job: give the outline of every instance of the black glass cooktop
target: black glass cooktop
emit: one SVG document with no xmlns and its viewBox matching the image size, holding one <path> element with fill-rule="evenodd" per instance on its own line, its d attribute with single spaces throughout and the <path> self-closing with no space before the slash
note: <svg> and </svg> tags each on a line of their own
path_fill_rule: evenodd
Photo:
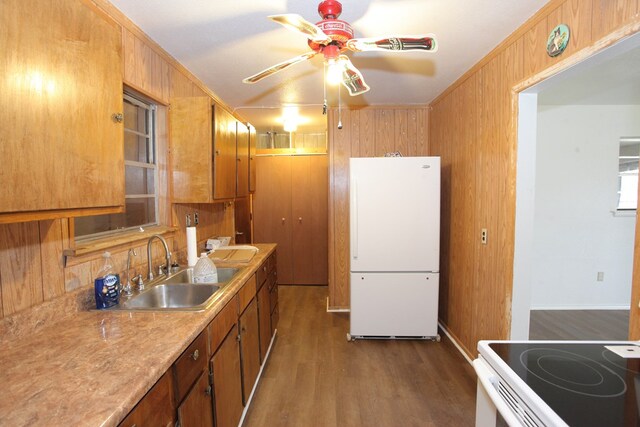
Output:
<svg viewBox="0 0 640 427">
<path fill-rule="evenodd" d="M 606 343 L 601 344 L 581 343 L 554 344 L 542 343 L 493 343 L 489 345 L 530 388 L 570 426 L 639 426 L 640 401 L 638 397 L 640 390 L 640 359 L 625 359 L 605 348 Z"/>
</svg>

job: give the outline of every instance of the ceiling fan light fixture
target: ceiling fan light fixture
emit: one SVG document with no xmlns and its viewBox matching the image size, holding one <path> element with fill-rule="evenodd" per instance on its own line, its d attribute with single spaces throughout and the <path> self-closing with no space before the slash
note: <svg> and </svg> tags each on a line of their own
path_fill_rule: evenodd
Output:
<svg viewBox="0 0 640 427">
<path fill-rule="evenodd" d="M 342 79 L 343 70 L 344 68 L 342 63 L 336 59 L 328 59 L 326 62 L 326 82 L 330 85 L 335 86 L 341 83 Z"/>
</svg>

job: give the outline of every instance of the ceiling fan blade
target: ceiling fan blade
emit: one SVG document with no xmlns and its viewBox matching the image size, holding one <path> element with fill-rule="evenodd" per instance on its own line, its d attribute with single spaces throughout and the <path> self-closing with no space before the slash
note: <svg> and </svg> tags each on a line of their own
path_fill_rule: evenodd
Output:
<svg viewBox="0 0 640 427">
<path fill-rule="evenodd" d="M 364 93 L 370 90 L 370 88 L 366 83 L 361 72 L 354 66 L 346 55 L 340 55 L 338 59 L 339 62 L 343 68 L 342 75 L 342 84 L 348 89 L 350 96 L 356 96 Z"/>
<path fill-rule="evenodd" d="M 415 35 L 401 36 L 382 38 L 361 38 L 351 39 L 347 41 L 346 45 L 350 50 L 358 52 L 363 51 L 407 51 L 420 50 L 432 52 L 437 51 L 437 43 L 433 34 L 427 34 L 425 35 Z"/>
<path fill-rule="evenodd" d="M 252 84 L 257 82 L 262 79 L 272 75 L 297 63 L 310 59 L 318 53 L 312 51 L 307 53 L 306 53 L 277 64 L 266 69 L 256 74 L 246 78 L 243 81 L 243 83 Z"/>
<path fill-rule="evenodd" d="M 333 40 L 328 36 L 319 28 L 314 24 L 308 21 L 301 16 L 296 14 L 284 14 L 280 15 L 272 15 L 267 17 L 276 22 L 293 31 L 301 33 L 313 42 L 325 45 Z"/>
</svg>

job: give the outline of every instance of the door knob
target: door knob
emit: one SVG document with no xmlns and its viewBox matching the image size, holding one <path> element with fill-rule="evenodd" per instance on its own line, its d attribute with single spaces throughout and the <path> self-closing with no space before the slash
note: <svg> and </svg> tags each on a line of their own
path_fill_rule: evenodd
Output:
<svg viewBox="0 0 640 427">
<path fill-rule="evenodd" d="M 286 219 L 283 217 L 281 220 L 282 224 L 284 224 Z"/>
<path fill-rule="evenodd" d="M 302 217 L 299 217 L 298 219 L 299 223 L 302 223 Z"/>
</svg>

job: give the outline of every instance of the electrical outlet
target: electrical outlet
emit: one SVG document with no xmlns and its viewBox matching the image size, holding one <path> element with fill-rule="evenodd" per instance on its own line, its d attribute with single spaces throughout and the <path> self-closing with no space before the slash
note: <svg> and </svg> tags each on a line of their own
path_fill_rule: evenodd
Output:
<svg viewBox="0 0 640 427">
<path fill-rule="evenodd" d="M 485 228 L 484 227 L 481 231 L 481 243 L 485 245 L 487 244 L 487 229 Z"/>
</svg>

